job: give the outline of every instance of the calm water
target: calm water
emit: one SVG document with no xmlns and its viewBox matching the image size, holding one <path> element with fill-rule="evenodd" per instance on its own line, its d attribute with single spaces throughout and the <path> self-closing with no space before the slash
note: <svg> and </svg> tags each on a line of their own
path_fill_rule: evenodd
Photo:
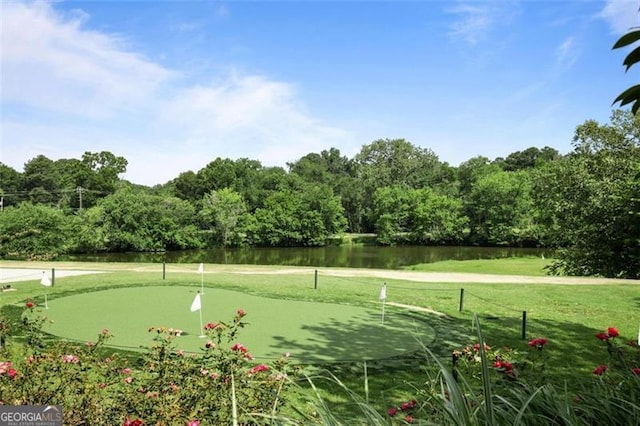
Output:
<svg viewBox="0 0 640 426">
<path fill-rule="evenodd" d="M 159 253 L 126 253 L 67 256 L 66 260 L 108 262 L 136 262 L 199 263 L 273 265 L 371 268 L 396 269 L 419 263 L 430 263 L 445 260 L 460 260 L 549 255 L 550 251 L 545 249 L 525 248 L 446 247 L 404 246 L 387 247 L 371 246 L 352 246 L 334 247 L 304 248 L 253 248 L 186 251 Z"/>
</svg>

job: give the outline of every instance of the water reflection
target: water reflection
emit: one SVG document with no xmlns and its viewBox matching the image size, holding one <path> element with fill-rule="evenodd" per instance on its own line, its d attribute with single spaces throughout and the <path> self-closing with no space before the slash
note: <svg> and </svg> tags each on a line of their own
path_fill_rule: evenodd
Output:
<svg viewBox="0 0 640 426">
<path fill-rule="evenodd" d="M 430 263 L 446 260 L 464 260 L 549 255 L 549 250 L 532 248 L 443 247 L 409 246 L 382 247 L 377 246 L 330 246 L 332 247 L 298 248 L 250 248 L 183 251 L 160 253 L 113 253 L 67 256 L 63 260 L 102 262 L 127 262 L 160 263 L 164 261 L 171 263 L 196 263 L 272 265 L 367 268 L 397 269 L 420 263 Z"/>
</svg>

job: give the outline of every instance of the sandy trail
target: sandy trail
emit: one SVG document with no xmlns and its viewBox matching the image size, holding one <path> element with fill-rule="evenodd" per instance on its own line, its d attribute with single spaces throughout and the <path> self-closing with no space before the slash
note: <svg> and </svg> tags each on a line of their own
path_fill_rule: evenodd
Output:
<svg viewBox="0 0 640 426">
<path fill-rule="evenodd" d="M 492 284 L 547 284 L 570 285 L 602 285 L 611 284 L 640 285 L 640 280 L 629 280 L 585 277 L 529 276 L 466 273 L 426 272 L 356 268 L 333 268 L 291 267 L 251 265 L 233 265 L 205 264 L 204 274 L 225 273 L 259 275 L 291 275 L 296 274 L 305 275 L 314 274 L 317 269 L 319 275 L 343 277 L 369 277 L 420 282 L 483 283 Z M 123 271 L 152 272 L 162 270 L 162 264 L 94 263 L 54 262 L 26 262 L 0 261 L 0 283 L 41 279 L 43 271 L 51 272 L 54 267 L 56 278 L 94 273 Z M 170 264 L 166 266 L 166 272 L 183 273 L 196 273 L 198 265 L 186 264 Z"/>
</svg>

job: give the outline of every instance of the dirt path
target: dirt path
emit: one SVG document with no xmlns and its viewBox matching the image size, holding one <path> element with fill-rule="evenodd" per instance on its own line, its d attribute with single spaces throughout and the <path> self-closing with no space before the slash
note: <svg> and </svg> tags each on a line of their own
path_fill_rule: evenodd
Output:
<svg viewBox="0 0 640 426">
<path fill-rule="evenodd" d="M 314 274 L 317 269 L 319 275 L 325 275 L 341 277 L 373 277 L 383 279 L 405 280 L 419 282 L 435 282 L 507 284 L 511 283 L 524 284 L 596 285 L 616 284 L 635 285 L 640 285 L 640 280 L 629 280 L 583 277 L 567 277 L 545 276 L 539 277 L 527 276 L 465 273 L 425 272 L 355 268 L 326 268 L 269 266 L 251 265 L 231 265 L 207 264 L 204 268 L 204 274 L 224 273 L 258 275 L 291 275 L 295 274 L 306 275 Z M 150 272 L 162 270 L 162 264 L 117 263 L 33 262 L 0 261 L 0 282 L 8 282 L 39 279 L 42 275 L 42 271 L 50 271 L 55 268 L 57 277 L 90 273 L 124 271 Z M 196 273 L 198 265 L 186 264 L 171 264 L 166 266 L 166 272 L 183 273 Z"/>
</svg>

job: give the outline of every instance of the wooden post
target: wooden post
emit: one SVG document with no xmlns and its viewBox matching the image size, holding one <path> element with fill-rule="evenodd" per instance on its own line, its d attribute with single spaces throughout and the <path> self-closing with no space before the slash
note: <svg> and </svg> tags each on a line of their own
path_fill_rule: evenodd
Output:
<svg viewBox="0 0 640 426">
<path fill-rule="evenodd" d="M 51 275 L 51 285 L 54 286 L 55 284 L 55 268 L 52 268 Z"/>
<path fill-rule="evenodd" d="M 523 340 L 526 339 L 526 330 L 527 324 L 526 326 L 527 316 L 527 312 L 525 311 L 523 311 L 522 316 L 522 338 Z"/>
<path fill-rule="evenodd" d="M 166 276 L 166 261 L 163 261 L 163 266 L 162 279 L 165 280 Z"/>
<path fill-rule="evenodd" d="M 318 279 L 318 271 L 316 268 L 314 276 L 314 289 L 317 289 Z"/>
<path fill-rule="evenodd" d="M 463 308 L 464 298 L 464 288 L 461 288 L 460 291 L 459 308 L 459 312 L 462 312 Z"/>
</svg>

